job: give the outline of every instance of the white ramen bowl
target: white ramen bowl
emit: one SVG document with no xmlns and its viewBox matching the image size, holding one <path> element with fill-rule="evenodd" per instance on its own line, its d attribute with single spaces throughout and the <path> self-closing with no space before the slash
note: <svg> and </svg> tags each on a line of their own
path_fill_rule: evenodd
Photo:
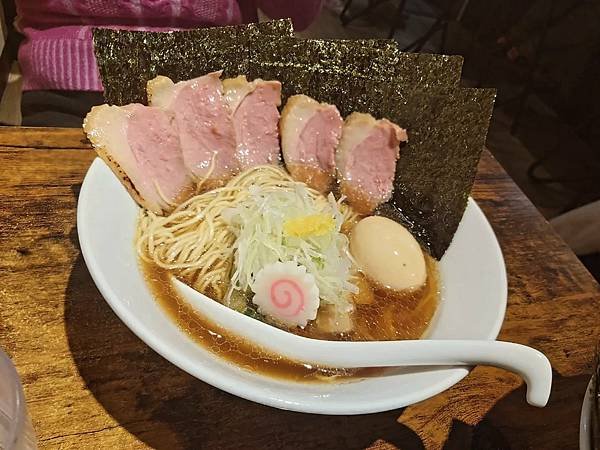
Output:
<svg viewBox="0 0 600 450">
<path fill-rule="evenodd" d="M 81 249 L 88 268 L 98 288 L 112 309 L 135 334 L 166 359 L 190 374 L 218 388 L 243 398 L 282 409 L 321 414 L 356 414 L 380 412 L 406 406 L 431 397 L 449 388 L 467 375 L 470 368 L 405 368 L 389 369 L 379 376 L 331 383 L 301 383 L 274 378 L 243 369 L 219 357 L 197 343 L 177 326 L 155 301 L 138 266 L 134 243 L 134 237 L 139 208 L 107 166 L 98 157 L 88 170 L 81 189 L 78 206 L 77 225 Z M 507 300 L 507 285 L 505 268 L 501 250 L 491 227 L 475 202 L 471 199 L 450 247 L 440 262 L 441 302 L 425 337 L 433 339 L 496 339 L 502 324 Z"/>
</svg>

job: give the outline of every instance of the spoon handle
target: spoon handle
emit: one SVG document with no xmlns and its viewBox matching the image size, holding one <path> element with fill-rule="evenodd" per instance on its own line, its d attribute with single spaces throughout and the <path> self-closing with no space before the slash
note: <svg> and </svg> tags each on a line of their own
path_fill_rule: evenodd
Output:
<svg viewBox="0 0 600 450">
<path fill-rule="evenodd" d="M 552 373 L 550 362 L 544 354 L 532 348 L 520 344 L 498 341 L 472 340 L 417 340 L 415 341 L 366 342 L 345 343 L 320 341 L 313 349 L 313 359 L 316 353 L 323 355 L 327 351 L 326 362 L 335 367 L 355 367 L 359 364 L 363 367 L 426 366 L 450 366 L 463 365 L 467 366 L 482 365 L 499 367 L 516 373 L 522 377 L 527 385 L 527 400 L 531 405 L 542 407 L 546 405 L 551 391 Z M 343 348 L 338 344 L 351 344 Z"/>
<path fill-rule="evenodd" d="M 182 296 L 199 312 L 219 326 L 235 335 L 253 342 L 264 349 L 291 359 L 325 367 L 338 368 L 431 366 L 465 366 L 484 365 L 500 367 L 519 374 L 527 384 L 527 401 L 532 405 L 542 407 L 547 403 L 551 391 L 552 374 L 550 362 L 544 355 L 535 349 L 514 343 L 486 340 L 421 340 L 399 341 L 355 342 L 325 341 L 301 337 L 266 324 L 237 312 L 199 293 L 175 278 L 173 283 Z"/>
</svg>

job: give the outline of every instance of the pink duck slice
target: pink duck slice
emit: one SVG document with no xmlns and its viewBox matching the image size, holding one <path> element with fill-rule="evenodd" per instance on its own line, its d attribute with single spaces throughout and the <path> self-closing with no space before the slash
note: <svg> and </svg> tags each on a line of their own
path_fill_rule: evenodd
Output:
<svg viewBox="0 0 600 450">
<path fill-rule="evenodd" d="M 93 107 L 84 120 L 83 128 L 96 151 L 118 177 L 133 198 L 142 206 L 157 214 L 162 214 L 171 210 L 179 203 L 187 199 L 193 192 L 193 181 L 187 174 L 183 159 L 178 132 L 173 115 L 159 108 L 148 107 L 140 104 L 131 104 L 122 107 L 105 105 Z"/>
<path fill-rule="evenodd" d="M 281 83 L 277 81 L 266 81 L 259 79 L 248 82 L 245 76 L 241 75 L 235 78 L 223 80 L 224 94 L 232 115 L 236 139 L 236 154 L 241 170 L 261 165 L 278 163 L 280 154 L 278 122 L 280 117 L 278 108 L 281 104 Z"/>
<path fill-rule="evenodd" d="M 284 263 L 278 262 L 267 265 L 259 271 L 252 286 L 252 290 L 255 294 L 252 301 L 257 306 L 260 313 L 279 323 L 292 327 L 296 326 L 305 327 L 308 322 L 316 318 L 320 302 L 319 297 L 319 291 L 314 276 L 306 272 L 306 268 L 292 261 Z"/>
<path fill-rule="evenodd" d="M 235 132 L 232 119 L 222 91 L 222 83 L 219 77 L 221 72 L 213 72 L 201 77 L 176 83 L 167 77 L 159 76 L 149 81 L 147 87 L 149 102 L 152 106 L 157 106 L 174 113 L 179 130 L 185 164 L 195 180 L 203 180 L 210 176 L 210 178 L 205 186 L 209 188 L 223 184 L 239 171 L 239 165 L 236 156 Z"/>
<path fill-rule="evenodd" d="M 407 134 L 405 130 L 386 119 L 377 120 L 369 114 L 355 113 L 349 115 L 345 120 L 341 138 L 336 154 L 337 177 L 340 183 L 341 193 L 347 197 L 348 201 L 357 212 L 365 214 L 371 213 L 378 205 L 390 199 L 392 192 L 397 159 L 399 158 L 399 148 L 400 142 L 407 141 Z"/>
<path fill-rule="evenodd" d="M 304 182 L 322 193 L 330 192 L 335 176 L 335 151 L 341 135 L 343 122 L 338 110 L 335 106 L 319 102 L 305 95 L 294 95 L 289 98 L 282 112 L 280 124 L 283 157 L 287 168 L 290 173 L 296 180 Z"/>
</svg>

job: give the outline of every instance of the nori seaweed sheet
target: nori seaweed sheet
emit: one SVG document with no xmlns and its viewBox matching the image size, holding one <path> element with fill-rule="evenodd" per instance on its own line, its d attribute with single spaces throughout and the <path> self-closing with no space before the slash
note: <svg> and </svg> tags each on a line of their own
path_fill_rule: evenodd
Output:
<svg viewBox="0 0 600 450">
<path fill-rule="evenodd" d="M 479 160 L 484 147 L 496 93 L 495 89 L 457 89 L 450 91 L 413 91 L 404 96 L 391 95 L 385 114 L 391 120 L 401 124 L 409 130 L 409 142 L 401 150 L 401 156 L 398 160 L 392 200 L 378 209 L 377 213 L 403 223 L 420 242 L 435 258 L 440 259 L 448 248 L 462 218 L 475 177 Z"/>
<path fill-rule="evenodd" d="M 424 88 L 438 86 L 457 86 L 460 80 L 463 58 L 459 56 L 424 54 L 400 52 L 396 44 L 374 46 L 366 41 L 299 39 L 285 37 L 280 39 L 266 41 L 250 52 L 250 63 L 269 64 L 280 66 L 300 67 L 309 70 L 364 78 L 373 80 L 392 81 L 401 84 L 419 85 Z"/>
<path fill-rule="evenodd" d="M 292 39 L 279 20 L 277 27 L 266 24 L 166 33 L 130 32 L 107 30 L 93 30 L 97 58 L 105 89 L 105 96 L 110 103 L 123 104 L 146 99 L 145 87 L 147 80 L 159 74 L 170 76 L 176 81 L 191 78 L 214 70 L 225 69 L 224 77 L 245 73 L 251 78 L 276 79 L 281 80 L 284 99 L 295 93 L 302 93 L 337 106 L 344 117 L 354 111 L 367 112 L 377 117 L 386 117 L 408 129 L 409 142 L 402 147 L 397 167 L 394 193 L 391 201 L 379 207 L 375 212 L 403 223 L 428 251 L 436 258 L 441 258 L 449 245 L 462 217 L 475 175 L 478 161 L 484 144 L 495 95 L 495 90 L 457 88 L 463 58 L 438 55 L 399 53 L 395 45 L 387 41 L 320 41 Z"/>
<path fill-rule="evenodd" d="M 395 49 L 399 51 L 400 47 L 396 41 L 392 39 L 325 39 L 322 41 L 329 42 L 339 42 L 346 43 L 353 42 L 363 47 L 385 50 L 390 49 Z"/>
<path fill-rule="evenodd" d="M 175 81 L 193 78 L 214 71 L 223 70 L 225 77 L 246 73 L 251 45 L 250 41 L 269 41 L 293 35 L 291 20 L 278 20 L 255 24 L 166 32 L 122 31 L 98 28 L 93 29 L 93 35 L 96 58 L 104 87 L 104 96 L 108 103 L 119 105 L 137 102 L 147 104 L 146 82 L 158 75 L 168 75 Z"/>
<path fill-rule="evenodd" d="M 291 22 L 282 20 L 250 25 L 222 27 L 170 32 L 121 31 L 106 29 L 93 29 L 96 57 L 105 89 L 104 95 L 108 103 L 119 105 L 136 102 L 147 103 L 146 82 L 158 75 L 166 75 L 177 81 L 188 79 L 216 70 L 223 70 L 225 78 L 245 73 L 254 79 L 248 65 L 257 64 L 298 67 L 322 72 L 380 80 L 393 80 L 397 83 L 415 84 L 423 87 L 458 85 L 463 57 L 456 56 L 417 54 L 400 52 L 396 44 L 387 40 L 319 40 L 297 39 L 291 37 Z"/>
</svg>

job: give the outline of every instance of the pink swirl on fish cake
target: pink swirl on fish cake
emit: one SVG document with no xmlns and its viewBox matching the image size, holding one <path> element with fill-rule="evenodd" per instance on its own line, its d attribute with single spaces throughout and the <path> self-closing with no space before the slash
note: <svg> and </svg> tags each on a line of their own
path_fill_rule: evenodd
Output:
<svg viewBox="0 0 600 450">
<path fill-rule="evenodd" d="M 280 310 L 281 314 L 287 317 L 294 317 L 301 311 L 304 309 L 305 301 L 304 293 L 299 284 L 292 280 L 288 279 L 281 279 L 272 283 L 270 290 L 270 297 L 272 305 Z"/>
</svg>

